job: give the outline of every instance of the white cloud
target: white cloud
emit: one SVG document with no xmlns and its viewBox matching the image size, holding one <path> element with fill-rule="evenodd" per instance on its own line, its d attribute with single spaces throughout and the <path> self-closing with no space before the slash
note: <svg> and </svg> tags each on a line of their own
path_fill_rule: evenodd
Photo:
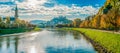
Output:
<svg viewBox="0 0 120 53">
<path fill-rule="evenodd" d="M 73 4 L 72 7 L 70 7 L 63 5 L 59 5 L 55 4 L 54 7 L 50 7 L 49 9 L 49 7 L 45 7 L 43 4 L 49 1 L 46 0 L 27 0 L 21 3 L 19 2 L 17 3 L 19 8 L 19 12 L 20 18 L 27 20 L 36 19 L 48 20 L 53 17 L 56 16 L 64 15 L 65 16 L 70 17 L 70 19 L 73 18 L 83 18 L 89 15 L 93 15 L 97 13 L 99 8 L 96 8 L 91 6 L 87 6 L 79 7 Z M 0 15 L 5 15 L 3 16 L 10 15 L 14 15 L 14 11 L 9 11 L 14 7 L 6 6 L 4 8 L 4 6 L 0 8 Z"/>
<path fill-rule="evenodd" d="M 9 2 L 11 0 L 0 0 L 0 2 Z"/>
<path fill-rule="evenodd" d="M 8 16 L 9 16 L 13 14 L 13 11 L 11 10 L 13 7 L 6 5 L 0 5 L 0 15 L 3 16 L 1 15 Z"/>
</svg>

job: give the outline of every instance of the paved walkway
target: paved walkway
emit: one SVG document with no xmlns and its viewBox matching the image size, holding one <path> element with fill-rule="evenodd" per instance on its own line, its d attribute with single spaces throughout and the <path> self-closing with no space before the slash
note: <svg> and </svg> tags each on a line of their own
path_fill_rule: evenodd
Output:
<svg viewBox="0 0 120 53">
<path fill-rule="evenodd" d="M 97 30 L 99 31 L 111 33 L 120 34 L 120 31 L 117 32 L 113 31 L 101 30 Z M 98 29 L 94 29 L 92 30 L 96 30 Z"/>
</svg>

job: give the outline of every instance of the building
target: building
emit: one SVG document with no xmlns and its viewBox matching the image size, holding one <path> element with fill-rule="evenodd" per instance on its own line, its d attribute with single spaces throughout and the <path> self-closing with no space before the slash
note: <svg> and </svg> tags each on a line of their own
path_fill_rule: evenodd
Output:
<svg viewBox="0 0 120 53">
<path fill-rule="evenodd" d="M 16 4 L 15 11 L 15 16 L 14 16 L 16 20 L 18 17 L 18 8 Z"/>
<path fill-rule="evenodd" d="M 10 24 L 11 24 L 16 21 L 17 18 L 18 20 L 18 8 L 16 4 L 15 11 L 14 17 L 11 17 L 10 15 Z M 3 21 L 6 22 L 6 17 L 3 17 Z"/>
</svg>

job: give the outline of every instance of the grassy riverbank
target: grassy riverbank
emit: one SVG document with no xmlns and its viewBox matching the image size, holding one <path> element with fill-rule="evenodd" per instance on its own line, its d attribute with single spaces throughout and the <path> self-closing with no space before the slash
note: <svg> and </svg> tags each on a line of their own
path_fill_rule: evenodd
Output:
<svg viewBox="0 0 120 53">
<path fill-rule="evenodd" d="M 23 28 L 11 29 L 0 29 L 0 34 L 9 34 L 18 33 L 30 31 L 40 31 L 41 29 L 37 27 L 36 27 L 32 29 L 30 28 Z"/>
<path fill-rule="evenodd" d="M 84 33 L 86 34 L 84 35 L 86 35 L 90 38 L 94 40 L 96 42 L 100 43 L 103 47 L 107 48 L 108 51 L 112 51 L 114 53 L 120 53 L 120 34 L 117 34 L 105 32 L 97 30 L 90 29 L 80 28 L 69 28 L 67 29 L 73 30 L 80 31 Z"/>
<path fill-rule="evenodd" d="M 8 34 L 17 33 L 29 31 L 28 29 L 0 29 L 0 34 Z"/>
<path fill-rule="evenodd" d="M 41 29 L 37 27 L 35 27 L 33 31 L 40 31 Z"/>
</svg>

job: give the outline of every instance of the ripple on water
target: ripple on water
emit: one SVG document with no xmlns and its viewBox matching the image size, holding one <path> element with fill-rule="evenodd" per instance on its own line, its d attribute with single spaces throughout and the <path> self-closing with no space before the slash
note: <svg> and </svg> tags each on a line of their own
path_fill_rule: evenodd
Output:
<svg viewBox="0 0 120 53">
<path fill-rule="evenodd" d="M 18 53 L 16 52 L 21 53 L 96 53 L 96 52 L 90 42 L 87 41 L 80 33 L 73 31 L 69 31 L 53 30 L 44 30 L 40 32 L 35 32 L 27 33 L 20 35 L 19 33 L 19 36 L 12 36 L 0 38 L 0 53 Z"/>
</svg>

